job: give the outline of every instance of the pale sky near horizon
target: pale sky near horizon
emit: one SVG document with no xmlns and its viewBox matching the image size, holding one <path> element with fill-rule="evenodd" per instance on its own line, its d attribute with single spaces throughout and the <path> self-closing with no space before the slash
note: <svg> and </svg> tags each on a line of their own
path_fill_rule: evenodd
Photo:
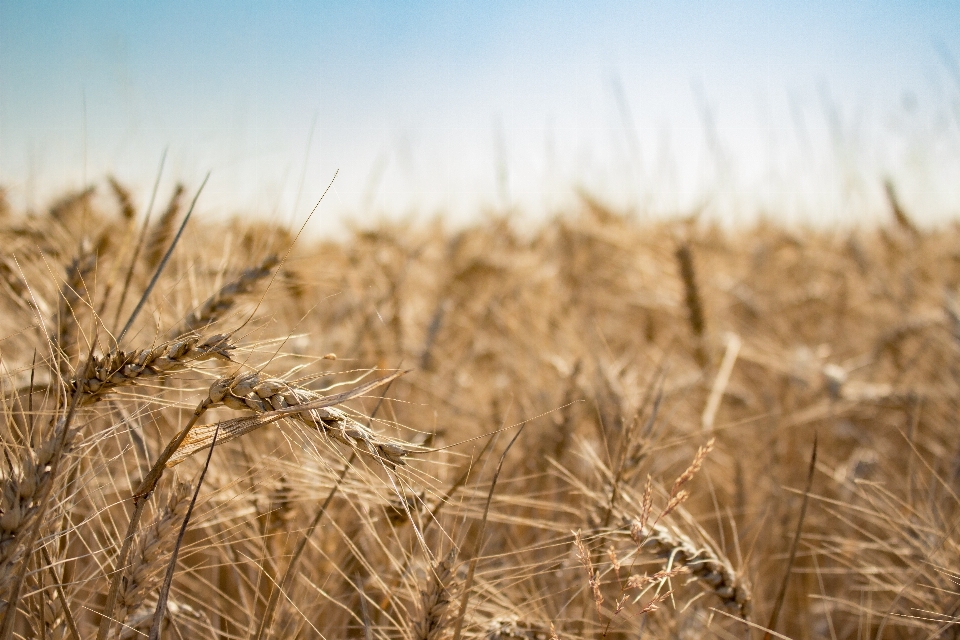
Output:
<svg viewBox="0 0 960 640">
<path fill-rule="evenodd" d="M 14 202 L 39 207 L 60 191 L 114 173 L 146 201 L 164 148 L 168 149 L 161 198 L 178 179 L 195 188 L 208 170 L 213 174 L 202 201 L 209 211 L 303 216 L 339 169 L 326 209 L 328 216 L 447 212 L 460 220 L 486 210 L 518 209 L 537 216 L 564 207 L 582 188 L 619 207 L 665 214 L 703 207 L 734 220 L 764 214 L 794 219 L 864 219 L 882 207 L 879 184 L 890 175 L 919 217 L 934 221 L 960 214 L 960 2 L 615 2 L 165 2 L 1 2 L 0 7 L 0 182 Z"/>
</svg>

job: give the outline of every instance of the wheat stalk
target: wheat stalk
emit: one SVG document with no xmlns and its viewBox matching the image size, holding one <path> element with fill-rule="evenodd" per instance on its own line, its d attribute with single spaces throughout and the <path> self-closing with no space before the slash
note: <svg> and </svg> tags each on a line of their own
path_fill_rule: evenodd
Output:
<svg viewBox="0 0 960 640">
<path fill-rule="evenodd" d="M 70 609 L 70 604 L 65 593 L 62 582 L 62 576 L 57 574 L 54 562 L 46 548 L 41 548 L 43 568 L 35 574 L 39 594 L 38 616 L 39 620 L 35 620 L 35 625 L 41 628 L 40 637 L 55 640 L 64 640 L 68 638 L 75 640 L 81 640 L 81 634 L 76 620 Z M 52 584 L 44 584 L 44 574 L 49 574 Z"/>
<path fill-rule="evenodd" d="M 77 342 L 76 306 L 87 292 L 87 285 L 97 264 L 97 254 L 91 250 L 85 250 L 72 260 L 66 269 L 66 277 L 60 289 L 55 327 L 51 340 L 59 358 L 59 368 L 62 375 L 68 375 Z"/>
<path fill-rule="evenodd" d="M 911 236 L 918 237 L 919 233 L 918 229 L 903 207 L 899 198 L 892 180 L 888 179 L 884 181 L 884 189 L 894 217 L 898 225 Z"/>
</svg>

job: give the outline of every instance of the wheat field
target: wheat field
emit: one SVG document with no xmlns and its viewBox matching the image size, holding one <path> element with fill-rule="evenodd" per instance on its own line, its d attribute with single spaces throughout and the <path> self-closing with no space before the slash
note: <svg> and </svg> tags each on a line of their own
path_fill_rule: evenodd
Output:
<svg viewBox="0 0 960 640">
<path fill-rule="evenodd" d="M 0 512 L 0 640 L 12 638 L 484 638 L 956 638 L 960 613 L 960 302 L 960 227 L 918 229 L 890 186 L 890 224 L 861 228 L 785 228 L 769 221 L 731 230 L 694 217 L 667 221 L 609 209 L 595 198 L 532 227 L 519 228 L 507 215 L 490 215 L 466 227 L 384 221 L 333 240 L 297 238 L 297 230 L 246 219 L 184 222 L 194 190 L 161 193 L 149 216 L 127 187 L 110 178 L 34 212 L 0 206 L 3 413 Z"/>
</svg>

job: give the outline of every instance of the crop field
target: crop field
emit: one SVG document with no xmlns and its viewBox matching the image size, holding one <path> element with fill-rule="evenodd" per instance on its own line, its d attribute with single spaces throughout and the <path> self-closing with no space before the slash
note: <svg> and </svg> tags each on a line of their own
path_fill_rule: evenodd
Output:
<svg viewBox="0 0 960 640">
<path fill-rule="evenodd" d="M 889 185 L 889 223 L 857 228 L 789 228 L 768 221 L 731 229 L 697 217 L 666 220 L 610 209 L 596 196 L 531 227 L 493 213 L 465 227 L 384 221 L 327 241 L 252 219 L 212 222 L 189 212 L 198 184 L 157 195 L 152 209 L 111 178 L 34 211 L 19 211 L 0 200 L 0 355 L 3 413 L 0 489 L 0 638 L 246 638 L 482 639 L 905 638 L 957 637 L 960 607 L 960 227 L 919 228 Z"/>
</svg>

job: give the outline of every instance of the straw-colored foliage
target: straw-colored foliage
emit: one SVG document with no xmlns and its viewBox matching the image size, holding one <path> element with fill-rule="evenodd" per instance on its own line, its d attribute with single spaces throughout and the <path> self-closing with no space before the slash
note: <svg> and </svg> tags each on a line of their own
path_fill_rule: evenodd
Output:
<svg viewBox="0 0 960 640">
<path fill-rule="evenodd" d="M 157 197 L 159 215 L 144 228 L 143 195 L 111 179 L 57 201 L 47 212 L 18 212 L 0 205 L 0 294 L 3 415 L 0 485 L 0 640 L 11 638 L 224 638 L 761 638 L 772 621 L 777 635 L 800 638 L 955 638 L 960 610 L 960 318 L 960 228 L 922 230 L 899 203 L 889 225 L 857 230 L 786 229 L 766 222 L 730 231 L 697 220 L 657 221 L 610 211 L 586 196 L 582 207 L 522 230 L 500 215 L 455 232 L 442 224 L 380 223 L 337 240 L 296 239 L 290 230 L 263 223 L 191 220 L 129 330 L 120 338 L 185 215 L 183 188 Z M 815 435 L 818 453 L 806 491 Z"/>
</svg>

